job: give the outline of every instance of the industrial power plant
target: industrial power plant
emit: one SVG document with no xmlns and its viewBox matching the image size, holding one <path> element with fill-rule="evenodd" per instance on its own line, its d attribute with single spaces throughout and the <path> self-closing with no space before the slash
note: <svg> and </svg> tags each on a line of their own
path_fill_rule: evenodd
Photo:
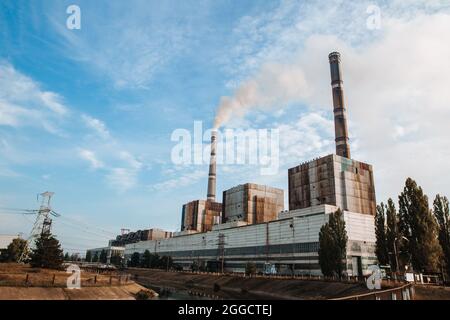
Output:
<svg viewBox="0 0 450 320">
<path fill-rule="evenodd" d="M 200 199 L 182 205 L 180 231 L 174 233 L 156 229 L 122 233 L 105 248 L 89 249 L 94 254 L 106 249 L 109 258 L 114 254 L 120 253 L 128 261 L 135 252 L 143 255 L 145 251 L 162 256 L 170 256 L 176 264 L 187 270 L 195 265 L 210 271 L 245 272 L 246 265 L 250 262 L 254 264 L 259 272 L 283 274 L 321 275 L 318 257 L 320 228 L 329 221 L 329 215 L 341 208 L 343 212 L 348 238 L 346 264 L 346 271 L 349 276 L 359 276 L 368 274 L 367 266 L 376 263 L 374 218 L 376 211 L 376 202 L 373 169 L 371 165 L 351 159 L 347 120 L 347 110 L 344 99 L 341 57 L 337 51 L 329 55 L 335 131 L 336 153 L 301 164 L 288 170 L 288 210 L 284 209 L 284 190 L 267 186 L 250 183 L 240 184 L 223 192 L 222 203 L 216 200 L 216 155 L 217 131 L 212 131 L 211 150 L 206 200 Z"/>
</svg>

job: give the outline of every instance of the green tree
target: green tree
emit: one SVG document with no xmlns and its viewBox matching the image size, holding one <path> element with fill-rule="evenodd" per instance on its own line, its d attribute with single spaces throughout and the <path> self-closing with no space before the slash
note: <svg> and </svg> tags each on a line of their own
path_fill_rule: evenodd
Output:
<svg viewBox="0 0 450 320">
<path fill-rule="evenodd" d="M 161 259 L 158 254 L 151 254 L 150 259 L 150 265 L 149 263 L 150 268 L 159 268 L 161 264 Z"/>
<path fill-rule="evenodd" d="M 399 204 L 400 230 L 402 234 L 409 241 L 402 241 L 401 247 L 403 252 L 409 253 L 411 263 L 414 269 L 418 271 L 429 271 L 433 272 L 439 270 L 440 259 L 442 252 L 438 239 L 438 230 L 436 221 L 428 205 L 428 199 L 421 188 L 413 179 L 407 178 L 403 192 L 399 196 Z M 407 256 L 403 255 L 403 259 L 409 260 Z"/>
<path fill-rule="evenodd" d="M 19 259 L 23 252 L 27 253 L 28 251 L 27 241 L 23 239 L 19 238 L 16 238 L 12 240 L 12 241 L 8 246 L 5 252 L 5 261 L 10 262 L 18 262 Z"/>
<path fill-rule="evenodd" d="M 134 252 L 131 257 L 131 259 L 129 265 L 132 267 L 139 267 L 140 265 L 140 254 L 138 252 Z"/>
<path fill-rule="evenodd" d="M 345 223 L 342 212 L 339 208 L 335 213 L 330 214 L 329 218 L 329 222 L 322 226 L 319 235 L 319 263 L 321 267 L 322 273 L 326 276 L 336 275 L 341 278 L 345 266 L 346 256 L 346 248 L 348 239 L 345 227 Z"/>
<path fill-rule="evenodd" d="M 445 263 L 447 275 L 450 276 L 450 223 L 449 202 L 446 196 L 443 197 L 438 194 L 435 199 L 433 203 L 433 209 L 439 228 L 439 234 L 438 238 L 443 251 L 443 256 Z"/>
<path fill-rule="evenodd" d="M 69 261 L 70 259 L 69 253 L 67 251 L 64 256 L 64 261 Z"/>
<path fill-rule="evenodd" d="M 99 256 L 97 251 L 93 257 L 92 262 L 96 262 L 95 263 L 99 261 Z"/>
<path fill-rule="evenodd" d="M 100 254 L 99 261 L 102 263 L 107 263 L 107 251 L 103 249 L 102 250 Z"/>
<path fill-rule="evenodd" d="M 333 261 L 335 261 L 335 254 L 333 250 L 334 246 L 332 232 L 328 223 L 327 223 L 321 227 L 319 234 L 319 249 L 318 253 L 319 257 L 319 264 L 321 268 L 323 275 L 328 277 L 333 276 L 334 268 Z"/>
<path fill-rule="evenodd" d="M 163 269 L 167 269 L 167 270 L 171 269 L 173 264 L 173 260 L 171 256 L 163 256 L 160 260 L 160 268 Z"/>
<path fill-rule="evenodd" d="M 378 261 L 381 265 L 385 265 L 389 263 L 389 256 L 387 244 L 386 229 L 386 225 L 385 221 L 386 221 L 385 207 L 386 207 L 384 203 L 377 206 L 377 210 L 375 218 L 375 227 L 376 243 L 376 247 L 375 251 Z"/>
<path fill-rule="evenodd" d="M 122 257 L 120 253 L 116 253 L 112 254 L 112 255 L 110 259 L 110 263 L 116 266 L 120 266 L 122 261 Z"/>
<path fill-rule="evenodd" d="M 399 246 L 395 243 L 401 238 L 401 234 L 399 233 L 398 224 L 398 217 L 394 202 L 390 197 L 386 207 L 386 245 L 388 250 L 390 265 L 392 270 L 400 271 L 399 270 L 397 265 L 396 252 Z"/>
<path fill-rule="evenodd" d="M 245 274 L 248 275 L 252 275 L 256 274 L 257 271 L 256 264 L 252 262 L 247 262 L 245 268 Z"/>
<path fill-rule="evenodd" d="M 145 251 L 142 258 L 141 265 L 144 268 L 150 268 L 151 266 L 152 259 L 152 255 L 149 250 L 145 250 Z"/>
<path fill-rule="evenodd" d="M 64 259 L 63 251 L 58 240 L 53 236 L 49 233 L 44 233 L 36 240 L 35 247 L 31 253 L 31 259 L 30 263 L 32 267 L 46 268 L 53 269 L 60 269 Z"/>
<path fill-rule="evenodd" d="M 88 250 L 86 253 L 85 260 L 87 262 L 92 262 L 92 255 L 91 251 Z"/>
</svg>

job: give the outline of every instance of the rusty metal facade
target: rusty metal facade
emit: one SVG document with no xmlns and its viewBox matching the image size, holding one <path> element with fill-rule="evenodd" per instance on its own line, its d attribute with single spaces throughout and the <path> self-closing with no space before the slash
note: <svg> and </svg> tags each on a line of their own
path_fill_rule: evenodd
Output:
<svg viewBox="0 0 450 320">
<path fill-rule="evenodd" d="M 372 166 L 358 161 L 332 154 L 325 157 L 304 163 L 288 170 L 289 198 L 289 210 L 295 210 L 323 204 L 333 205 L 352 212 L 375 215 L 376 211 L 376 205 L 375 190 Z"/>
<path fill-rule="evenodd" d="M 250 224 L 260 223 L 275 220 L 280 212 L 284 210 L 284 190 L 257 184 L 248 183 L 230 189 L 223 192 L 223 217 L 222 222 L 237 221 L 245 221 Z"/>
<path fill-rule="evenodd" d="M 215 222 L 220 221 L 221 214 L 222 208 L 222 203 L 215 202 L 206 200 L 195 200 L 183 205 L 182 214 L 181 231 L 185 231 L 187 230 L 201 232 L 206 232 L 211 230 Z"/>
</svg>

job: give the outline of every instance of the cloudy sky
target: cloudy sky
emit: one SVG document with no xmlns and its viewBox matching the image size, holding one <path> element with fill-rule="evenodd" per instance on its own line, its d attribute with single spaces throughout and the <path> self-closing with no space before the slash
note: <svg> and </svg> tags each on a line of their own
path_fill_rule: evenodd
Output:
<svg viewBox="0 0 450 320">
<path fill-rule="evenodd" d="M 397 196 L 407 176 L 415 178 L 431 198 L 437 193 L 450 195 L 450 58 L 450 5 L 448 1 L 395 0 L 391 1 L 236 1 L 232 0 L 188 1 L 111 1 L 55 0 L 37 1 L 3 0 L 0 5 L 0 208 L 32 209 L 37 207 L 36 194 L 48 190 L 55 192 L 53 207 L 64 216 L 55 220 L 55 231 L 67 251 L 81 252 L 89 247 L 102 245 L 122 228 L 138 229 L 156 227 L 174 230 L 179 228 L 181 205 L 189 200 L 205 198 L 207 165 L 175 165 L 171 159 L 171 135 L 177 128 L 193 131 L 194 121 L 203 121 L 204 130 L 213 126 L 217 109 L 227 96 L 232 98 L 256 82 L 260 87 L 248 102 L 247 112 L 235 115 L 225 127 L 280 129 L 280 169 L 277 175 L 263 176 L 256 166 L 219 166 L 218 171 L 218 192 L 241 183 L 250 182 L 263 183 L 287 189 L 287 169 L 304 161 L 334 152 L 331 93 L 327 53 L 341 51 L 353 158 L 374 165 L 377 201 Z M 33 217 L 13 214 L 0 214 L 0 234 L 29 233 Z M 67 6 L 77 4 L 81 10 L 81 30 L 67 29 Z"/>
</svg>

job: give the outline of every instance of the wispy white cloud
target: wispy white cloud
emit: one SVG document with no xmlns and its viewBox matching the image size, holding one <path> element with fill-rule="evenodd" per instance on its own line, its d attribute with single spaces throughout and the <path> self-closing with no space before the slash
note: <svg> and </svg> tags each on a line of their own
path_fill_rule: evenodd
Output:
<svg viewBox="0 0 450 320">
<path fill-rule="evenodd" d="M 38 127 L 54 134 L 62 134 L 58 124 L 69 113 L 69 109 L 62 101 L 62 97 L 56 93 L 42 89 L 40 84 L 14 68 L 11 64 L 5 61 L 0 61 L 0 125 L 16 127 L 25 126 Z"/>
<path fill-rule="evenodd" d="M 99 160 L 93 151 L 85 149 L 80 149 L 79 152 L 79 156 L 83 159 L 87 161 L 90 165 L 92 169 L 96 169 L 103 168 L 104 166 L 103 162 Z"/>
<path fill-rule="evenodd" d="M 112 168 L 106 177 L 110 185 L 115 189 L 120 192 L 124 192 L 136 186 L 137 182 L 137 172 L 135 169 L 125 168 Z"/>
<path fill-rule="evenodd" d="M 206 179 L 207 174 L 207 170 L 196 169 L 192 170 L 188 170 L 185 168 L 184 170 L 176 171 L 174 172 L 173 177 L 162 182 L 156 183 L 149 186 L 149 189 L 153 191 L 171 191 L 180 188 L 186 187 L 195 183 L 202 179 Z"/>
<path fill-rule="evenodd" d="M 55 12 L 47 15 L 53 28 L 62 38 L 62 46 L 69 57 L 88 66 L 101 75 L 107 77 L 117 88 L 147 88 L 155 75 L 186 49 L 188 41 L 195 33 L 191 30 L 188 17 L 175 19 L 167 18 L 169 14 L 166 5 L 137 0 L 131 3 L 119 2 L 108 3 L 108 13 L 106 17 L 96 4 L 86 4 L 82 6 L 83 22 L 82 29 L 77 34 L 68 29 Z M 59 10 L 58 6 L 55 10 Z"/>
<path fill-rule="evenodd" d="M 85 114 L 84 113 L 81 117 L 86 126 L 94 131 L 97 135 L 103 139 L 108 139 L 110 138 L 110 134 L 104 122 L 98 119 Z"/>
</svg>

